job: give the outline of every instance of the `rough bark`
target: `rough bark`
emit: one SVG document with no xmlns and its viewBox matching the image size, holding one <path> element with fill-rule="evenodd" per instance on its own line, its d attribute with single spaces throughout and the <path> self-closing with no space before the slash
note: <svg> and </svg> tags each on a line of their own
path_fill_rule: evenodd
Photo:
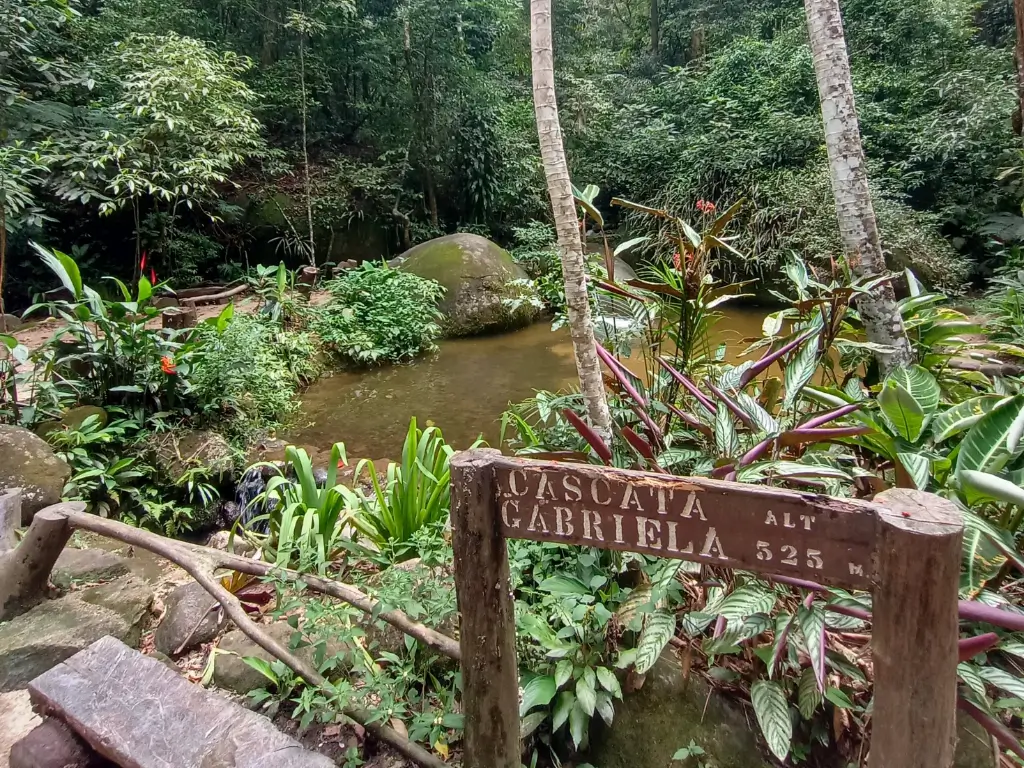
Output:
<svg viewBox="0 0 1024 768">
<path fill-rule="evenodd" d="M 460 453 L 452 459 L 452 528 L 456 590 L 460 616 L 463 692 L 462 707 L 465 718 L 463 757 L 465 768 L 520 768 L 520 742 L 518 706 L 518 677 L 515 644 L 515 622 L 505 538 L 501 531 L 495 499 L 491 452 L 485 450 Z"/>
<path fill-rule="evenodd" d="M 588 297 L 584 257 L 560 125 L 555 90 L 552 33 L 551 0 L 531 0 L 531 34 L 533 89 L 536 118 L 541 154 L 556 227 L 566 298 L 568 320 L 581 391 L 585 399 L 590 423 L 607 441 L 611 435 L 611 419 L 606 400 L 600 365 L 595 349 L 595 339 Z"/>
<path fill-rule="evenodd" d="M 50 572 L 72 533 L 66 514 L 70 512 L 82 512 L 85 505 L 79 501 L 45 508 L 36 514 L 24 538 L 18 546 L 0 556 L 0 621 L 5 621 L 24 612 L 45 599 Z"/>
<path fill-rule="evenodd" d="M 650 0 L 649 18 L 650 38 L 650 50 L 653 55 L 657 56 L 660 51 L 660 7 L 659 0 Z"/>
<path fill-rule="evenodd" d="M 873 499 L 885 508 L 879 515 L 878 572 L 873 604 L 872 641 L 875 687 L 871 749 L 868 761 L 869 768 L 951 768 L 955 753 L 958 644 L 958 590 L 962 544 L 963 518 L 952 502 L 921 491 L 891 488 Z"/>
<path fill-rule="evenodd" d="M 869 191 L 865 160 L 854 101 L 854 95 L 842 21 L 838 0 L 804 0 L 811 48 L 821 105 L 830 173 L 843 249 L 852 271 L 858 278 L 870 278 L 885 274 L 886 268 L 877 223 Z M 913 363 L 913 352 L 902 321 L 891 282 L 886 281 L 869 292 L 858 297 L 857 304 L 869 341 L 891 348 L 890 353 L 875 353 L 883 372 Z"/>
<path fill-rule="evenodd" d="M 14 488 L 0 493 L 0 555 L 14 549 L 17 545 L 16 529 L 21 525 L 22 515 L 22 489 Z"/>
</svg>

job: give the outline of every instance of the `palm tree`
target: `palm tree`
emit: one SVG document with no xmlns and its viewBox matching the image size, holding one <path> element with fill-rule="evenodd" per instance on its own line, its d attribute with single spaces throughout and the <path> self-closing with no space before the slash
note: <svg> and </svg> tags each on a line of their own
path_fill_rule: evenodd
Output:
<svg viewBox="0 0 1024 768">
<path fill-rule="evenodd" d="M 854 274 L 862 279 L 884 274 L 886 270 L 877 223 L 871 200 L 855 104 L 846 45 L 838 0 L 804 0 L 811 47 L 820 100 L 830 172 L 840 232 L 846 258 Z M 886 281 L 870 292 L 859 296 L 857 304 L 869 341 L 889 347 L 891 352 L 875 354 L 883 372 L 913 363 L 913 352 L 902 321 L 891 282 Z"/>
<path fill-rule="evenodd" d="M 589 306 L 584 257 L 575 204 L 563 144 L 555 92 L 551 18 L 551 0 L 531 0 L 531 35 L 534 102 L 541 154 L 555 221 L 565 289 L 568 319 L 581 390 L 584 396 L 591 425 L 607 442 L 611 435 L 611 419 L 606 399 Z"/>
</svg>

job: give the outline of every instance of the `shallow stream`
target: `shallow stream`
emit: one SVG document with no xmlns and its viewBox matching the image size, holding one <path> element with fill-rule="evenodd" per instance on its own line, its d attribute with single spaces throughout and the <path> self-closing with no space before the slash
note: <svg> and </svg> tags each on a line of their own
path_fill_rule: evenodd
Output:
<svg viewBox="0 0 1024 768">
<path fill-rule="evenodd" d="M 457 449 L 467 448 L 481 434 L 493 447 L 498 445 L 501 415 L 510 403 L 531 397 L 535 390 L 567 390 L 577 381 L 571 341 L 567 329 L 552 332 L 549 323 L 539 323 L 517 332 L 442 341 L 438 352 L 408 365 L 388 366 L 359 373 L 341 372 L 317 381 L 303 395 L 303 409 L 297 422 L 283 437 L 293 443 L 324 451 L 337 441 L 345 442 L 349 457 L 397 457 L 411 418 L 415 415 L 421 427 L 429 422 L 440 427 L 447 441 Z M 728 358 L 734 358 L 746 347 L 742 339 L 760 336 L 765 310 L 739 307 L 730 309 L 712 331 L 712 346 L 726 342 Z M 638 356 L 626 363 L 641 365 Z"/>
</svg>

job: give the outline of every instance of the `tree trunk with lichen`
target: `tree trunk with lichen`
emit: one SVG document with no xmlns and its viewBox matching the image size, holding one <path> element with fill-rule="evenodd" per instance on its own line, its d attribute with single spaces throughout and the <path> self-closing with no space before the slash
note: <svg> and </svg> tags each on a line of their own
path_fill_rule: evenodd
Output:
<svg viewBox="0 0 1024 768">
<path fill-rule="evenodd" d="M 860 278 L 870 278 L 885 274 L 886 268 L 877 223 L 870 195 L 840 8 L 837 0 L 804 0 L 811 48 L 820 99 L 830 173 L 842 243 L 846 258 L 854 274 Z M 901 317 L 891 282 L 885 281 L 866 294 L 858 295 L 857 306 L 869 341 L 890 348 L 891 352 L 877 352 L 876 358 L 883 373 L 895 368 L 912 364 L 914 357 Z"/>
<path fill-rule="evenodd" d="M 560 125 L 555 91 L 551 15 L 551 0 L 531 0 L 531 32 L 533 91 L 540 150 L 555 222 L 565 290 L 568 320 L 580 385 L 591 425 L 607 442 L 611 436 L 611 419 L 606 399 L 590 311 L 584 256 Z"/>
</svg>

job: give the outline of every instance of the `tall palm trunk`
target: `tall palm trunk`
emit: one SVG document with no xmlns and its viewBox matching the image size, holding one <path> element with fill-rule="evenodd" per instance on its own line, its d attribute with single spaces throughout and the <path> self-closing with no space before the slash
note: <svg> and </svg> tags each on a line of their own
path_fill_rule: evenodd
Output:
<svg viewBox="0 0 1024 768">
<path fill-rule="evenodd" d="M 867 278 L 884 274 L 886 267 L 868 185 L 864 155 L 856 112 L 848 57 L 838 0 L 804 0 L 811 47 L 820 100 L 830 172 L 840 232 L 846 258 L 855 276 Z M 857 304 L 869 341 L 891 348 L 890 353 L 875 353 L 883 372 L 913 363 L 913 354 L 896 301 L 892 284 L 887 281 L 868 293 L 859 296 Z"/>
<path fill-rule="evenodd" d="M 566 297 L 568 320 L 581 390 L 584 396 L 591 425 L 607 441 L 611 435 L 611 422 L 596 348 L 587 290 L 584 258 L 575 205 L 563 144 L 555 92 L 551 16 L 551 0 L 531 0 L 531 27 L 533 90 L 540 149 L 555 221 Z"/>
</svg>

